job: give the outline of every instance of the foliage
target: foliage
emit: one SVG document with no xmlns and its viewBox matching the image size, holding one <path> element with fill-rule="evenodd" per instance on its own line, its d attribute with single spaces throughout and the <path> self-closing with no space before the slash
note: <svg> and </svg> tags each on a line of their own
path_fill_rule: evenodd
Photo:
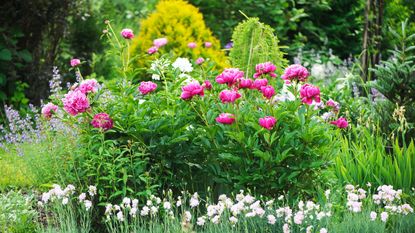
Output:
<svg viewBox="0 0 415 233">
<path fill-rule="evenodd" d="M 156 10 L 140 23 L 140 31 L 137 37 L 133 40 L 131 49 L 133 57 L 137 55 L 141 57 L 135 63 L 135 67 L 145 67 L 152 60 L 154 56 L 145 55 L 148 49 L 153 46 L 153 40 L 164 37 L 168 39 L 167 45 L 159 49 L 162 52 L 170 52 L 179 57 L 183 56 L 191 58 L 195 60 L 199 57 L 207 58 L 213 61 L 220 68 L 226 66 L 226 59 L 223 51 L 221 51 L 219 41 L 213 36 L 211 31 L 205 25 L 202 15 L 197 8 L 181 0 L 175 1 L 162 1 L 156 6 Z M 192 49 L 187 47 L 190 42 L 196 42 L 196 48 Z M 212 48 L 204 48 L 204 42 L 212 42 Z"/>
<path fill-rule="evenodd" d="M 277 66 L 277 72 L 281 73 L 281 69 L 286 66 L 287 62 L 283 57 L 284 53 L 280 49 L 278 37 L 273 34 L 273 30 L 267 25 L 260 22 L 258 18 L 249 18 L 242 22 L 235 28 L 232 37 L 233 47 L 230 52 L 230 59 L 233 66 L 238 67 L 245 72 L 245 76 L 251 78 L 255 72 L 255 65 L 261 63 L 270 61 Z"/>
<path fill-rule="evenodd" d="M 400 146 L 397 140 L 393 143 L 392 147 L 388 147 L 386 141 L 378 134 L 374 134 L 370 131 L 363 128 L 354 130 L 350 135 L 341 138 L 341 151 L 335 159 L 335 164 L 334 169 L 337 177 L 343 183 L 352 183 L 362 185 L 369 183 L 379 185 L 387 183 L 407 191 L 411 190 L 415 183 L 415 179 L 412 174 L 415 168 L 415 161 L 413 157 L 415 153 L 415 149 L 413 140 L 409 145 Z"/>
<path fill-rule="evenodd" d="M 32 209 L 32 206 L 34 198 L 34 194 L 23 194 L 20 192 L 12 191 L 8 191 L 10 192 L 0 194 L 0 231 L 7 233 L 14 233 L 35 232 L 35 220 L 38 215 L 36 211 Z"/>
</svg>

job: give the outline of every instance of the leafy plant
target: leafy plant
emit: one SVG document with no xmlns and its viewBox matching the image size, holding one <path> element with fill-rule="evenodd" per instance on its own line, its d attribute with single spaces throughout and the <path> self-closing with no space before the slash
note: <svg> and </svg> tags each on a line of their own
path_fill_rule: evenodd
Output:
<svg viewBox="0 0 415 233">
<path fill-rule="evenodd" d="M 271 27 L 260 22 L 258 18 L 249 18 L 240 23 L 235 29 L 232 36 L 232 40 L 234 45 L 230 52 L 230 59 L 233 66 L 238 67 L 245 72 L 245 76 L 251 78 L 255 72 L 255 65 L 261 63 L 270 61 L 277 66 L 277 72 L 281 73 L 282 68 L 286 66 L 287 62 L 284 58 L 284 53 L 280 49 L 278 37 L 273 34 L 273 30 Z"/>
</svg>

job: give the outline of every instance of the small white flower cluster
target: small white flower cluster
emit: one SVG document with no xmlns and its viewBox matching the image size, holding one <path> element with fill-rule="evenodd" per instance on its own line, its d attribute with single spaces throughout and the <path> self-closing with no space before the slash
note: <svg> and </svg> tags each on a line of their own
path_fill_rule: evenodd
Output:
<svg viewBox="0 0 415 233">
<path fill-rule="evenodd" d="M 361 212 L 362 208 L 362 200 L 366 198 L 366 192 L 364 189 L 360 188 L 356 189 L 353 185 L 348 184 L 345 188 L 347 193 L 347 204 L 346 204 L 349 210 L 356 213 Z"/>
<path fill-rule="evenodd" d="M 60 185 L 54 184 L 52 189 L 47 192 L 43 193 L 41 199 L 38 203 L 39 206 L 43 206 L 47 204 L 49 202 L 53 202 L 56 200 L 60 200 L 62 205 L 67 205 L 71 198 L 75 193 L 75 188 L 72 184 L 68 185 L 65 189 L 62 189 Z M 94 186 L 89 186 L 88 189 L 88 193 L 91 200 L 86 199 L 88 198 L 86 193 L 81 193 L 78 197 L 79 203 L 83 204 L 84 207 L 87 211 L 91 209 L 92 205 L 92 201 L 91 201 L 96 194 L 98 189 Z"/>
<path fill-rule="evenodd" d="M 194 71 L 192 65 L 189 60 L 190 59 L 184 58 L 178 57 L 180 58 L 177 58 L 173 64 L 172 63 L 173 68 L 178 69 L 183 73 L 190 72 Z"/>
</svg>

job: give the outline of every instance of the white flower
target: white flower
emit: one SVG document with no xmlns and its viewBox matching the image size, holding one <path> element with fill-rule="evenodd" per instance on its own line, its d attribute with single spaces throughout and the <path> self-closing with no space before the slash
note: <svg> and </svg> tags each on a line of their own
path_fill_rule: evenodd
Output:
<svg viewBox="0 0 415 233">
<path fill-rule="evenodd" d="M 190 222 L 192 218 L 192 216 L 190 212 L 189 211 L 185 211 L 184 215 L 186 222 Z"/>
<path fill-rule="evenodd" d="M 151 214 L 154 215 L 158 212 L 158 208 L 154 206 L 151 206 L 150 211 Z"/>
<path fill-rule="evenodd" d="M 321 220 L 325 215 L 326 214 L 322 211 L 323 212 L 319 212 L 316 217 L 318 219 L 316 220 Z"/>
<path fill-rule="evenodd" d="M 190 59 L 184 58 L 179 57 L 179 58 L 175 59 L 177 60 L 171 65 L 176 69 L 178 69 L 182 72 L 191 72 L 193 70 L 192 65 L 189 60 Z"/>
<path fill-rule="evenodd" d="M 278 200 L 283 200 L 284 198 L 283 194 L 282 196 L 281 194 L 278 198 Z"/>
<path fill-rule="evenodd" d="M 64 205 L 68 204 L 68 200 L 69 202 L 68 197 L 67 199 L 66 197 L 62 199 L 62 204 Z"/>
<path fill-rule="evenodd" d="M 42 201 L 45 203 L 47 203 L 50 198 L 50 193 L 48 192 L 44 193 L 42 195 Z"/>
<path fill-rule="evenodd" d="M 148 206 L 152 206 L 153 204 L 151 200 L 147 200 L 146 205 Z"/>
<path fill-rule="evenodd" d="M 190 202 L 190 207 L 193 208 L 197 207 L 199 204 L 198 195 L 197 193 L 193 193 L 195 194 L 191 197 Z"/>
<path fill-rule="evenodd" d="M 274 201 L 274 199 L 268 201 L 264 204 L 268 207 L 271 207 L 273 205 Z"/>
<path fill-rule="evenodd" d="M 321 228 L 320 231 L 320 233 L 327 233 L 328 232 L 326 228 Z"/>
<path fill-rule="evenodd" d="M 163 204 L 163 208 L 167 210 L 170 210 L 171 208 L 171 203 L 169 202 L 164 202 Z"/>
<path fill-rule="evenodd" d="M 252 196 L 248 194 L 249 195 L 247 195 L 243 198 L 243 202 L 247 203 L 245 204 L 250 204 L 254 202 L 255 200 L 256 199 Z"/>
<path fill-rule="evenodd" d="M 96 195 L 97 191 L 97 188 L 96 187 L 91 185 L 91 186 L 88 187 L 88 192 L 91 197 L 94 197 L 92 196 Z"/>
<path fill-rule="evenodd" d="M 144 206 L 140 212 L 140 215 L 143 216 L 147 216 L 149 214 L 150 208 L 148 206 Z"/>
<path fill-rule="evenodd" d="M 217 215 L 211 219 L 211 222 L 215 224 L 218 224 L 219 223 L 219 219 L 220 217 L 221 216 Z"/>
<path fill-rule="evenodd" d="M 125 206 L 129 206 L 131 202 L 131 199 L 127 197 L 126 197 L 124 198 L 123 198 L 122 202 L 124 205 Z"/>
<path fill-rule="evenodd" d="M 386 212 L 382 212 L 381 215 L 381 221 L 386 222 L 388 218 L 388 213 Z"/>
<path fill-rule="evenodd" d="M 89 210 L 92 206 L 92 202 L 89 200 L 85 200 L 84 203 L 86 210 Z"/>
<path fill-rule="evenodd" d="M 331 192 L 330 189 L 328 189 L 325 191 L 325 195 L 327 199 L 329 199 L 330 193 Z"/>
<path fill-rule="evenodd" d="M 290 233 L 290 229 L 288 224 L 286 222 L 283 226 L 283 233 Z"/>
<path fill-rule="evenodd" d="M 377 217 L 377 213 L 373 211 L 370 213 L 370 217 L 371 221 L 375 221 Z"/>
<path fill-rule="evenodd" d="M 86 194 L 85 193 L 81 193 L 78 198 L 79 200 L 79 202 L 81 202 L 85 200 L 86 196 Z"/>
<path fill-rule="evenodd" d="M 354 191 L 355 187 L 353 185 L 349 184 L 345 186 L 346 191 L 350 192 Z"/>
<path fill-rule="evenodd" d="M 152 79 L 157 81 L 160 80 L 160 75 L 154 74 L 152 74 Z"/>
<path fill-rule="evenodd" d="M 402 212 L 405 216 L 406 215 L 413 212 L 413 208 L 408 204 L 403 204 L 401 207 Z"/>
<path fill-rule="evenodd" d="M 124 217 L 122 211 L 119 211 L 116 216 L 118 217 L 116 218 L 120 221 L 124 221 Z"/>
<path fill-rule="evenodd" d="M 235 224 L 239 221 L 238 220 L 236 217 L 232 216 L 229 218 L 229 221 L 232 223 L 230 224 Z"/>
<path fill-rule="evenodd" d="M 105 215 L 107 215 L 111 213 L 113 207 L 112 204 L 107 204 L 105 208 Z"/>
<path fill-rule="evenodd" d="M 294 223 L 300 225 L 298 224 L 302 224 L 302 222 L 304 219 L 304 215 L 303 211 L 298 211 L 294 216 Z"/>
<path fill-rule="evenodd" d="M 197 218 L 197 220 L 196 224 L 199 226 L 203 226 L 204 225 L 206 221 L 206 217 L 204 216 Z"/>
<path fill-rule="evenodd" d="M 249 213 L 245 214 L 245 217 L 249 218 L 252 217 L 256 216 L 256 214 L 253 210 L 253 212 L 247 212 Z"/>
<path fill-rule="evenodd" d="M 321 64 L 315 63 L 317 64 L 313 64 L 311 68 L 311 75 L 317 79 L 323 79 L 325 76 L 325 66 Z"/>
<path fill-rule="evenodd" d="M 274 215 L 268 215 L 267 218 L 269 224 L 274 225 L 276 221 L 276 219 Z"/>
<path fill-rule="evenodd" d="M 137 199 L 133 199 L 132 202 L 132 206 L 133 208 L 137 208 L 138 204 L 139 201 Z"/>
<path fill-rule="evenodd" d="M 312 233 L 312 230 L 313 226 L 308 226 L 306 229 L 306 233 Z"/>
</svg>

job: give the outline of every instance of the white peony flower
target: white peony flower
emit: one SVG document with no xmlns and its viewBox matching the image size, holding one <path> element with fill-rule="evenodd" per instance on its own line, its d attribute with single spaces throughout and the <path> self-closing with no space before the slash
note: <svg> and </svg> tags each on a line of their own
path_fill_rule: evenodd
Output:
<svg viewBox="0 0 415 233">
<path fill-rule="evenodd" d="M 178 57 L 180 58 L 175 59 L 177 60 L 171 65 L 176 69 L 180 69 L 179 70 L 184 73 L 186 72 L 190 72 L 194 70 L 193 69 L 192 65 L 189 60 L 190 59 Z"/>
</svg>

